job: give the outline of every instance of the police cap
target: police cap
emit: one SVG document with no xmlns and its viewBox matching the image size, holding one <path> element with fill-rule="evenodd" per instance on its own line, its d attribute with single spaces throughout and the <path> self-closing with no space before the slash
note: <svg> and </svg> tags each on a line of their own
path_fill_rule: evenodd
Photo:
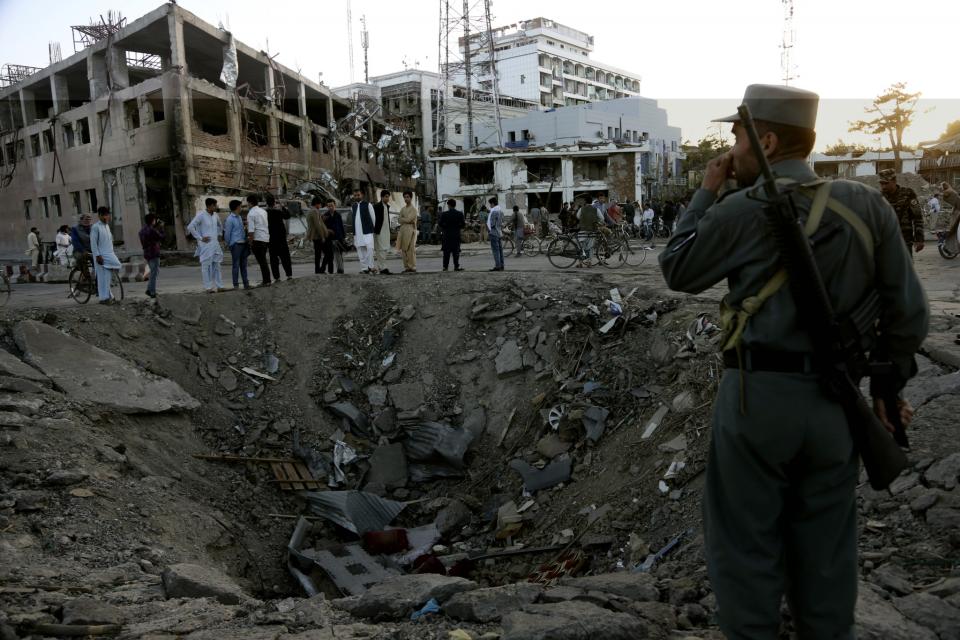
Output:
<svg viewBox="0 0 960 640">
<path fill-rule="evenodd" d="M 746 88 L 742 102 L 749 107 L 752 117 L 757 120 L 788 125 L 811 130 L 815 128 L 819 98 L 818 94 L 793 87 L 777 85 L 753 84 Z M 740 122 L 739 114 L 713 120 L 715 122 Z"/>
</svg>

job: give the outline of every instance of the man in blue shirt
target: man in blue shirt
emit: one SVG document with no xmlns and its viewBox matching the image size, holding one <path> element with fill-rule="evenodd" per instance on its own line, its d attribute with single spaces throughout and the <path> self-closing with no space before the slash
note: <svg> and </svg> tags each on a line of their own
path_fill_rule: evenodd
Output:
<svg viewBox="0 0 960 640">
<path fill-rule="evenodd" d="M 250 252 L 244 222 L 239 214 L 242 202 L 238 200 L 231 200 L 229 204 L 230 213 L 227 218 L 224 225 L 224 238 L 231 255 L 233 288 L 238 289 L 239 281 L 242 277 L 244 289 L 250 289 L 247 272 L 247 262 Z"/>
</svg>

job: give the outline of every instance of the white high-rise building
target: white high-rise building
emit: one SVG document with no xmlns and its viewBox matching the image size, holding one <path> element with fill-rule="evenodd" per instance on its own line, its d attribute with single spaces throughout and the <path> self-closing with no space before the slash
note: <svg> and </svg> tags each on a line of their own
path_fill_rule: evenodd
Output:
<svg viewBox="0 0 960 640">
<path fill-rule="evenodd" d="M 565 26 L 547 18 L 539 17 L 533 19 L 495 29 L 493 34 L 499 93 L 535 102 L 545 109 L 636 96 L 640 95 L 640 75 L 592 60 L 589 56 L 593 49 L 594 37 L 584 32 Z M 470 43 L 473 63 L 479 76 L 480 88 L 487 90 L 492 88 L 492 77 L 487 46 L 477 37 L 471 37 Z M 461 38 L 460 47 L 461 53 L 466 53 L 466 42 Z M 461 77 L 457 84 L 464 83 Z"/>
</svg>

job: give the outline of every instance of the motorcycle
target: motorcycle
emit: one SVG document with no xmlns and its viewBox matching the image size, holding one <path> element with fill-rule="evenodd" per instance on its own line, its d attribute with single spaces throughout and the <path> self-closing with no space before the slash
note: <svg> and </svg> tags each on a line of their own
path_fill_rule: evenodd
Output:
<svg viewBox="0 0 960 640">
<path fill-rule="evenodd" d="M 946 231 L 936 231 L 936 233 L 938 250 L 941 256 L 945 259 L 951 260 L 957 258 L 960 253 L 960 248 L 955 237 L 953 238 L 953 242 L 947 242 L 951 239 L 951 235 Z"/>
</svg>

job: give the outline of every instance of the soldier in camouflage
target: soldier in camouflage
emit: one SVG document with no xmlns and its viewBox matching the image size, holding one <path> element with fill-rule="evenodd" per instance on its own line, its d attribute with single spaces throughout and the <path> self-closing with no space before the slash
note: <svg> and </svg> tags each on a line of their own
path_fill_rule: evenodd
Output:
<svg viewBox="0 0 960 640">
<path fill-rule="evenodd" d="M 892 169 L 885 169 L 879 172 L 881 190 L 885 199 L 890 203 L 896 213 L 904 240 L 909 250 L 921 251 L 924 247 L 924 227 L 922 210 L 918 199 L 914 191 L 910 188 L 899 186 L 896 181 L 896 172 Z"/>
</svg>

